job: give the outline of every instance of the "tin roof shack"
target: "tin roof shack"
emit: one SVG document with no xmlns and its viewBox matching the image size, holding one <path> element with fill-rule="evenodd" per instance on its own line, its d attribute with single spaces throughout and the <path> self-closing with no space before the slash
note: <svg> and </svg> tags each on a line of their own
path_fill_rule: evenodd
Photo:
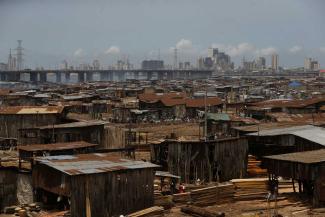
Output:
<svg viewBox="0 0 325 217">
<path fill-rule="evenodd" d="M 195 182 L 198 178 L 202 181 L 208 182 L 215 181 L 222 181 L 244 177 L 246 173 L 248 150 L 248 146 L 246 138 L 230 138 L 226 139 L 222 139 L 210 141 L 194 141 L 166 140 L 159 144 L 151 144 L 151 152 L 152 162 L 163 166 L 163 169 L 168 171 L 173 174 L 180 176 L 183 182 L 190 183 Z"/>
<path fill-rule="evenodd" d="M 203 98 L 194 98 L 186 99 L 186 116 L 190 118 L 197 118 L 198 114 L 198 111 L 205 111 L 205 107 L 207 107 L 207 110 L 212 113 L 215 113 L 222 112 L 223 106 L 223 102 L 220 98 L 216 97 L 207 97 L 206 100 L 203 96 Z"/>
<path fill-rule="evenodd" d="M 72 217 L 100 216 L 105 217 L 126 214 L 152 206 L 154 201 L 154 169 L 157 165 L 147 162 L 111 157 L 107 154 L 100 153 L 86 154 L 70 156 L 54 156 L 38 158 L 33 170 L 33 184 L 36 191 L 36 198 L 40 199 L 47 197 L 48 201 L 56 201 L 57 196 L 60 195 L 64 198 L 69 198 L 71 202 L 70 212 Z"/>
<path fill-rule="evenodd" d="M 182 92 L 172 92 L 168 93 L 157 93 L 149 94 L 151 93 L 144 94 L 140 94 L 138 95 L 139 101 L 139 109 L 142 110 L 153 110 L 158 112 L 159 119 L 172 119 L 177 118 L 179 119 L 185 117 L 186 112 L 185 108 L 186 102 L 186 94 Z"/>
<path fill-rule="evenodd" d="M 315 150 L 325 148 L 325 128 L 316 127 L 311 125 L 304 125 L 302 126 L 295 126 L 283 128 L 278 128 L 258 131 L 253 133 L 247 134 L 249 143 L 249 149 L 251 154 L 261 157 L 267 154 L 282 154 L 292 152 L 297 152 Z"/>
<path fill-rule="evenodd" d="M 311 151 L 301 152 L 269 156 L 264 157 L 263 161 L 267 168 L 269 173 L 273 178 L 277 179 L 279 176 L 296 180 L 303 184 L 303 191 L 311 196 L 312 196 L 313 206 L 325 206 L 325 149 Z"/>
<path fill-rule="evenodd" d="M 208 137 L 217 138 L 222 138 L 229 137 L 233 135 L 234 136 L 232 131 L 232 127 L 251 125 L 258 123 L 260 122 L 252 118 L 242 117 L 236 115 L 232 115 L 224 113 L 207 113 L 207 131 Z"/>
<path fill-rule="evenodd" d="M 61 123 L 65 116 L 64 107 L 58 106 L 12 106 L 10 107 L 0 107 L 0 137 L 7 137 L 18 138 L 18 143 L 20 143 L 18 130 L 24 128 L 33 128 L 38 126 L 47 125 L 51 125 Z"/>
<path fill-rule="evenodd" d="M 322 98 L 314 98 L 303 100 L 296 100 L 280 99 L 276 99 L 268 100 L 250 104 L 250 106 L 248 107 L 246 112 L 247 116 L 250 116 L 257 119 L 265 119 L 266 117 L 266 113 L 272 112 L 273 113 L 283 112 L 292 114 L 296 114 L 315 113 L 320 111 L 321 106 L 325 105 L 325 99 L 324 97 Z"/>
<path fill-rule="evenodd" d="M 38 142 L 34 142 L 37 144 L 42 143 L 46 144 L 51 143 L 80 141 L 84 141 L 95 144 L 99 144 L 100 148 L 104 147 L 106 143 L 104 135 L 104 125 L 107 123 L 103 121 L 82 121 L 78 122 L 75 122 L 63 124 L 43 126 L 37 128 L 34 132 L 38 134 L 37 138 L 39 138 Z M 25 144 L 30 144 L 29 142 Z"/>
<path fill-rule="evenodd" d="M 96 149 L 97 144 L 93 144 L 82 141 L 79 141 L 75 142 L 60 143 L 44 144 L 37 144 L 21 146 L 18 146 L 19 158 L 19 167 L 21 170 L 21 164 L 22 160 L 30 161 L 32 169 L 34 162 L 34 157 L 44 156 L 65 155 L 70 155 L 95 152 L 95 147 Z"/>
</svg>

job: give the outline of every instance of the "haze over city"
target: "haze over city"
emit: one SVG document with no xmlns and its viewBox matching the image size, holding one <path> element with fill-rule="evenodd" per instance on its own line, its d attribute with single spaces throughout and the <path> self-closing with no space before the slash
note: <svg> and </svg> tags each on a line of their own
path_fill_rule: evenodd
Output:
<svg viewBox="0 0 325 217">
<path fill-rule="evenodd" d="M 259 56 L 265 56 L 267 60 L 267 66 L 271 64 L 269 56 L 276 51 L 280 57 L 280 65 L 284 67 L 294 67 L 303 66 L 304 58 L 309 57 L 317 59 L 320 63 L 325 60 L 325 31 L 322 27 L 325 19 L 323 11 L 325 7 L 325 2 L 321 0 L 310 1 L 304 0 L 271 1 L 259 0 L 236 1 L 232 0 L 208 0 L 204 1 L 184 0 L 156 0 L 128 1 L 124 0 L 98 1 L 51 1 L 47 0 L 39 1 L 21 1 L 1 0 L 0 5 L 0 60 L 7 61 L 10 48 L 17 48 L 16 40 L 23 39 L 25 59 L 24 64 L 32 68 L 39 67 L 57 67 L 64 59 L 72 64 L 87 63 L 98 58 L 103 66 L 115 63 L 119 59 L 128 57 L 134 65 L 139 66 L 143 59 L 157 59 L 158 55 L 168 64 L 173 64 L 173 48 L 177 46 L 179 61 L 190 61 L 195 64 L 198 57 L 206 55 L 208 47 L 215 47 L 229 54 L 237 66 L 241 64 L 242 57 L 251 60 Z"/>
<path fill-rule="evenodd" d="M 27 0 L 0 0 L 0 217 L 264 217 L 325 217 L 325 28 L 325 0 Z"/>
</svg>

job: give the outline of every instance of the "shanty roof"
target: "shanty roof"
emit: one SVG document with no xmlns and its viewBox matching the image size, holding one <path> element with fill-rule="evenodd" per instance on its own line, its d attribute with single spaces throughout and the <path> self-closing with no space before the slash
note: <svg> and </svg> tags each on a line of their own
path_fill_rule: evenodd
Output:
<svg viewBox="0 0 325 217">
<path fill-rule="evenodd" d="M 277 112 L 279 113 L 268 113 L 267 115 L 273 118 L 278 122 L 296 122 L 308 124 L 321 124 L 325 123 L 325 113 L 321 113 L 295 114 L 289 114 L 281 112 Z"/>
<path fill-rule="evenodd" d="M 230 120 L 230 115 L 225 113 L 207 113 L 207 118 L 208 120 L 221 121 L 230 121 L 231 119 Z"/>
<path fill-rule="evenodd" d="M 319 144 L 325 146 L 325 129 L 320 127 L 316 127 L 311 125 L 304 125 L 300 126 L 297 126 L 285 128 L 276 129 L 268 130 L 264 130 L 257 132 L 248 134 L 248 135 L 255 136 L 267 136 L 288 135 L 294 135 L 305 139 Z"/>
<path fill-rule="evenodd" d="M 63 106 L 10 106 L 6 107 L 0 107 L 0 114 L 55 114 L 62 113 L 62 112 L 64 108 Z"/>
<path fill-rule="evenodd" d="M 309 106 L 317 103 L 324 102 L 325 100 L 325 98 L 324 97 L 320 97 L 318 98 L 312 98 L 303 100 L 299 100 L 281 99 L 275 99 L 263 101 L 255 103 L 252 103 L 252 107 L 249 108 L 253 109 L 261 109 L 280 108 L 284 107 L 291 108 L 301 108 Z"/>
<path fill-rule="evenodd" d="M 300 123 L 290 122 L 274 122 L 270 123 L 264 123 L 252 125 L 246 126 L 231 127 L 236 130 L 249 133 L 250 132 L 256 132 L 264 130 L 281 129 L 290 127 L 295 126 L 301 126 L 301 124 Z"/>
<path fill-rule="evenodd" d="M 162 177 L 166 177 L 179 179 L 182 177 L 174 175 L 167 171 L 156 171 L 155 174 L 155 176 Z"/>
<path fill-rule="evenodd" d="M 93 147 L 98 145 L 82 141 L 78 141 L 76 142 L 59 143 L 45 144 L 36 144 L 30 145 L 18 146 L 18 150 L 21 150 L 29 152 L 40 151 L 48 151 L 65 150 L 78 149 L 80 148 Z"/>
<path fill-rule="evenodd" d="M 160 166 L 148 162 L 131 160 L 132 159 L 125 159 L 117 157 L 113 157 L 108 154 L 110 153 L 90 153 L 92 154 L 68 155 L 53 156 L 41 157 L 36 159 L 39 163 L 43 164 L 60 171 L 70 176 L 77 175 L 87 174 L 104 173 L 121 170 L 127 170 L 147 168 L 155 168 Z"/>
<path fill-rule="evenodd" d="M 186 107 L 201 108 L 205 106 L 205 102 L 207 106 L 212 106 L 219 105 L 223 104 L 222 100 L 218 97 L 208 97 L 205 99 L 206 98 L 201 98 L 187 99 L 186 102 Z"/>
<path fill-rule="evenodd" d="M 96 126 L 104 125 L 108 122 L 102 121 L 78 121 L 80 122 L 76 122 L 61 124 L 54 125 L 42 126 L 38 128 L 41 129 L 54 129 L 71 128 L 81 128 L 85 127 Z"/>
<path fill-rule="evenodd" d="M 325 149 L 322 149 L 318 150 L 309 151 L 301 152 L 297 152 L 293 153 L 276 155 L 266 156 L 263 158 L 269 159 L 283 161 L 295 162 L 299 163 L 312 164 L 318 163 L 325 162 Z"/>
</svg>

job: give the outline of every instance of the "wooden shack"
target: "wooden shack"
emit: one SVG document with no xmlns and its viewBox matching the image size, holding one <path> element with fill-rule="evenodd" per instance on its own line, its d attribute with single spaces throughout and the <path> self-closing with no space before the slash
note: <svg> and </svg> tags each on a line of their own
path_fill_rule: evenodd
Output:
<svg viewBox="0 0 325 217">
<path fill-rule="evenodd" d="M 13 106 L 9 107 L 0 107 L 0 137 L 13 138 L 19 138 L 19 129 L 26 128 L 32 128 L 37 126 L 58 124 L 61 123 L 65 116 L 64 107 L 60 106 Z M 18 139 L 18 143 L 20 142 Z"/>
<path fill-rule="evenodd" d="M 303 152 L 298 152 L 278 155 L 266 156 L 263 160 L 271 177 L 275 178 L 276 180 L 279 176 L 292 179 L 297 181 L 303 184 L 303 190 L 299 188 L 299 191 L 311 196 L 312 200 L 314 206 L 325 206 L 325 149 L 320 150 L 309 151 Z"/>
<path fill-rule="evenodd" d="M 78 121 L 80 122 L 64 123 L 66 124 L 49 125 L 32 128 L 22 129 L 20 131 L 22 144 L 41 144 L 56 143 L 78 141 L 85 141 L 91 143 L 98 144 L 102 147 L 104 147 L 105 140 L 104 139 L 104 126 L 106 122 L 102 121 Z"/>
<path fill-rule="evenodd" d="M 192 183 L 199 179 L 206 182 L 215 181 L 224 181 L 236 178 L 241 178 L 245 176 L 247 166 L 248 146 L 246 138 L 228 138 L 224 139 L 220 139 L 211 141 L 188 140 L 184 141 L 178 140 L 166 140 L 160 144 L 151 144 L 151 152 L 152 162 L 163 166 L 163 170 L 167 170 L 171 173 L 181 177 L 182 182 Z"/>
<path fill-rule="evenodd" d="M 157 165 L 147 162 L 111 157 L 107 154 L 100 153 L 87 154 L 43 157 L 38 159 L 33 170 L 33 185 L 36 192 L 36 199 L 49 202 L 56 203 L 58 196 L 62 198 L 61 202 L 69 199 L 71 203 L 70 209 L 72 217 L 100 216 L 105 217 L 123 215 L 152 206 L 154 201 L 154 169 Z"/>
<path fill-rule="evenodd" d="M 311 125 L 303 125 L 301 126 L 294 126 L 263 130 L 248 134 L 247 135 L 249 143 L 250 153 L 254 155 L 259 156 L 279 154 L 294 152 L 314 150 L 325 148 L 325 128 L 316 127 Z"/>
</svg>

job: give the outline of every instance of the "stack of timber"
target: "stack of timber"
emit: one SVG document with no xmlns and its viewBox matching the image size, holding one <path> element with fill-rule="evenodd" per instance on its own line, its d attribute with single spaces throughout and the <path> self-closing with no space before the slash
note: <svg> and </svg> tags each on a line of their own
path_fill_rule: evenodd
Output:
<svg viewBox="0 0 325 217">
<path fill-rule="evenodd" d="M 198 206 L 206 206 L 214 204 L 220 204 L 230 202 L 233 200 L 234 190 L 234 186 L 231 182 L 226 184 L 222 184 L 215 186 L 208 187 L 194 190 L 191 191 L 191 201 L 193 205 Z"/>
<path fill-rule="evenodd" d="M 251 155 L 249 155 L 248 158 L 247 171 L 247 175 L 250 177 L 267 177 L 267 170 L 261 168 L 261 161 L 256 158 L 255 156 Z"/>
<path fill-rule="evenodd" d="M 164 216 L 164 208 L 159 206 L 154 206 L 152 207 L 135 212 L 127 215 L 127 217 L 155 217 Z"/>
<path fill-rule="evenodd" d="M 252 179 L 235 179 L 231 180 L 235 187 L 236 193 L 235 191 L 234 198 L 236 200 L 242 200 L 261 199 L 266 198 L 267 192 L 268 194 L 268 179 L 266 178 L 254 178 Z"/>
<path fill-rule="evenodd" d="M 173 194 L 173 202 L 177 204 L 182 204 L 180 205 L 186 204 L 191 201 L 191 194 L 190 192 L 187 192 L 183 193 Z"/>
<path fill-rule="evenodd" d="M 187 214 L 194 215 L 192 216 L 207 217 L 225 217 L 225 214 L 223 213 L 215 213 L 210 211 L 203 208 L 202 208 L 195 206 L 186 206 L 181 208 L 181 211 Z"/>
</svg>

